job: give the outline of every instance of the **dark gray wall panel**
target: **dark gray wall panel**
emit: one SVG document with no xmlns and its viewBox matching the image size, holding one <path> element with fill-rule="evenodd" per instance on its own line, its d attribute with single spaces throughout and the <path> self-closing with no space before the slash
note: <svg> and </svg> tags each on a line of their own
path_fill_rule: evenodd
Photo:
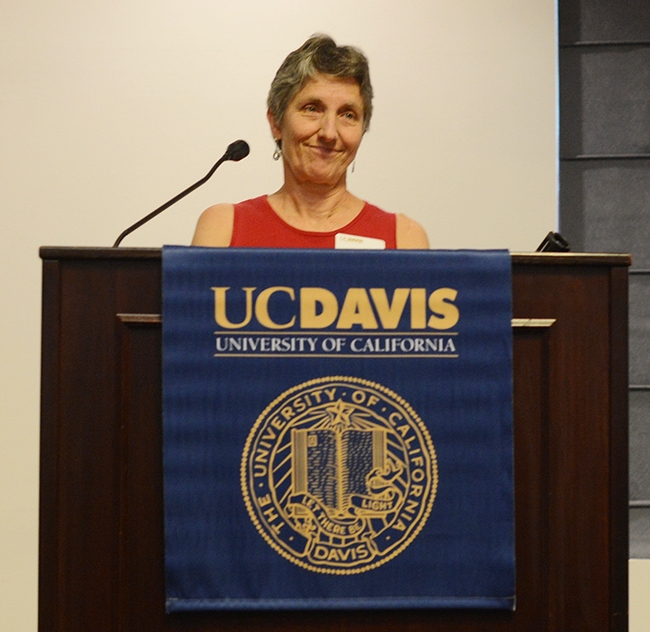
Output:
<svg viewBox="0 0 650 632">
<path fill-rule="evenodd" d="M 580 41 L 615 41 L 650 40 L 650 12 L 647 0 L 560 0 L 559 5 L 560 31 L 560 42 L 565 43 Z"/>
<path fill-rule="evenodd" d="M 575 251 L 608 252 L 632 252 L 634 268 L 650 268 L 650 160 L 617 161 L 562 161 L 560 175 L 560 230 Z"/>
<path fill-rule="evenodd" d="M 629 332 L 630 346 L 629 365 L 630 371 L 630 383 L 634 385 L 650 385 L 650 275 L 633 275 L 630 277 L 629 306 L 630 328 Z M 646 423 L 650 424 L 650 420 L 646 419 Z"/>
<path fill-rule="evenodd" d="M 630 394 L 630 434 L 629 438 L 630 448 L 630 501 L 650 501 L 650 390 L 632 390 Z"/>
<path fill-rule="evenodd" d="M 562 89 L 560 113 L 561 137 L 561 153 L 562 157 L 581 155 L 650 153 L 650 47 L 575 48 L 564 50 L 560 62 L 561 85 Z"/>
<path fill-rule="evenodd" d="M 642 508 L 632 507 L 629 512 L 630 530 L 630 558 L 650 558 L 650 508 Z"/>
</svg>

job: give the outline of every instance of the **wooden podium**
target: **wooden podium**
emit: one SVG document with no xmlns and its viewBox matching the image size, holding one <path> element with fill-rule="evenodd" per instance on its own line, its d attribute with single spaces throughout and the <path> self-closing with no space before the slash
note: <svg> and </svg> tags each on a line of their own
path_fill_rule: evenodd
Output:
<svg viewBox="0 0 650 632">
<path fill-rule="evenodd" d="M 556 254 L 513 255 L 515 474 L 517 583 L 516 612 L 478 610 L 266 611 L 164 614 L 164 594 L 161 399 L 161 252 L 157 249 L 89 249 L 43 248 L 42 398 L 41 405 L 39 624 L 40 632 L 280 631 L 399 632 L 534 632 L 627 631 L 628 524 L 627 297 L 627 255 Z"/>
</svg>

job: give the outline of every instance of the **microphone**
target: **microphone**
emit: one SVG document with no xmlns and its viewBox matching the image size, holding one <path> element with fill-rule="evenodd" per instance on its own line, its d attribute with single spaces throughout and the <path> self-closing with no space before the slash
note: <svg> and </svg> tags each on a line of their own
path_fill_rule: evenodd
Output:
<svg viewBox="0 0 650 632">
<path fill-rule="evenodd" d="M 239 161 L 246 157 L 250 151 L 248 143 L 243 140 L 237 140 L 230 144 L 224 154 L 204 177 L 146 216 L 123 231 L 114 243 L 113 248 L 117 248 L 125 237 L 150 220 L 177 202 L 203 184 L 209 180 L 216 170 L 223 162 L 230 161 Z"/>
<path fill-rule="evenodd" d="M 250 152 L 249 146 L 247 142 L 243 140 L 237 140 L 229 145 L 224 156 L 224 160 L 239 161 L 248 156 Z"/>
</svg>

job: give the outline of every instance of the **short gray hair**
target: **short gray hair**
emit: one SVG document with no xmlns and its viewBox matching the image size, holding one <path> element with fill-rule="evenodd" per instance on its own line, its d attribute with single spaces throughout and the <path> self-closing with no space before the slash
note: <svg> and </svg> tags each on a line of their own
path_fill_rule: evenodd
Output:
<svg viewBox="0 0 650 632">
<path fill-rule="evenodd" d="M 267 100 L 267 107 L 278 125 L 281 124 L 287 107 L 293 98 L 308 81 L 320 73 L 348 79 L 354 79 L 358 83 L 364 107 L 364 132 L 368 130 L 371 117 L 373 92 L 370 80 L 368 60 L 360 50 L 351 46 L 338 47 L 332 38 L 326 35 L 318 34 L 308 39 L 302 46 L 288 55 L 278 70 L 272 83 Z"/>
</svg>

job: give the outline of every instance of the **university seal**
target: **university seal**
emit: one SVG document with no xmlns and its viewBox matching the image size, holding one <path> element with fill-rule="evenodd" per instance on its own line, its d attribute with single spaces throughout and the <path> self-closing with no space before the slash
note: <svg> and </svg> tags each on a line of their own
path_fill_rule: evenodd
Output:
<svg viewBox="0 0 650 632">
<path fill-rule="evenodd" d="M 410 405 L 401 397 L 382 385 L 355 377 L 334 376 L 311 380 L 287 390 L 269 404 L 256 421 L 247 439 L 242 457 L 241 478 L 243 497 L 252 522 L 266 542 L 278 553 L 295 564 L 314 572 L 343 574 L 364 573 L 399 555 L 416 537 L 429 517 L 437 489 L 438 475 L 434 447 L 427 429 Z"/>
</svg>

